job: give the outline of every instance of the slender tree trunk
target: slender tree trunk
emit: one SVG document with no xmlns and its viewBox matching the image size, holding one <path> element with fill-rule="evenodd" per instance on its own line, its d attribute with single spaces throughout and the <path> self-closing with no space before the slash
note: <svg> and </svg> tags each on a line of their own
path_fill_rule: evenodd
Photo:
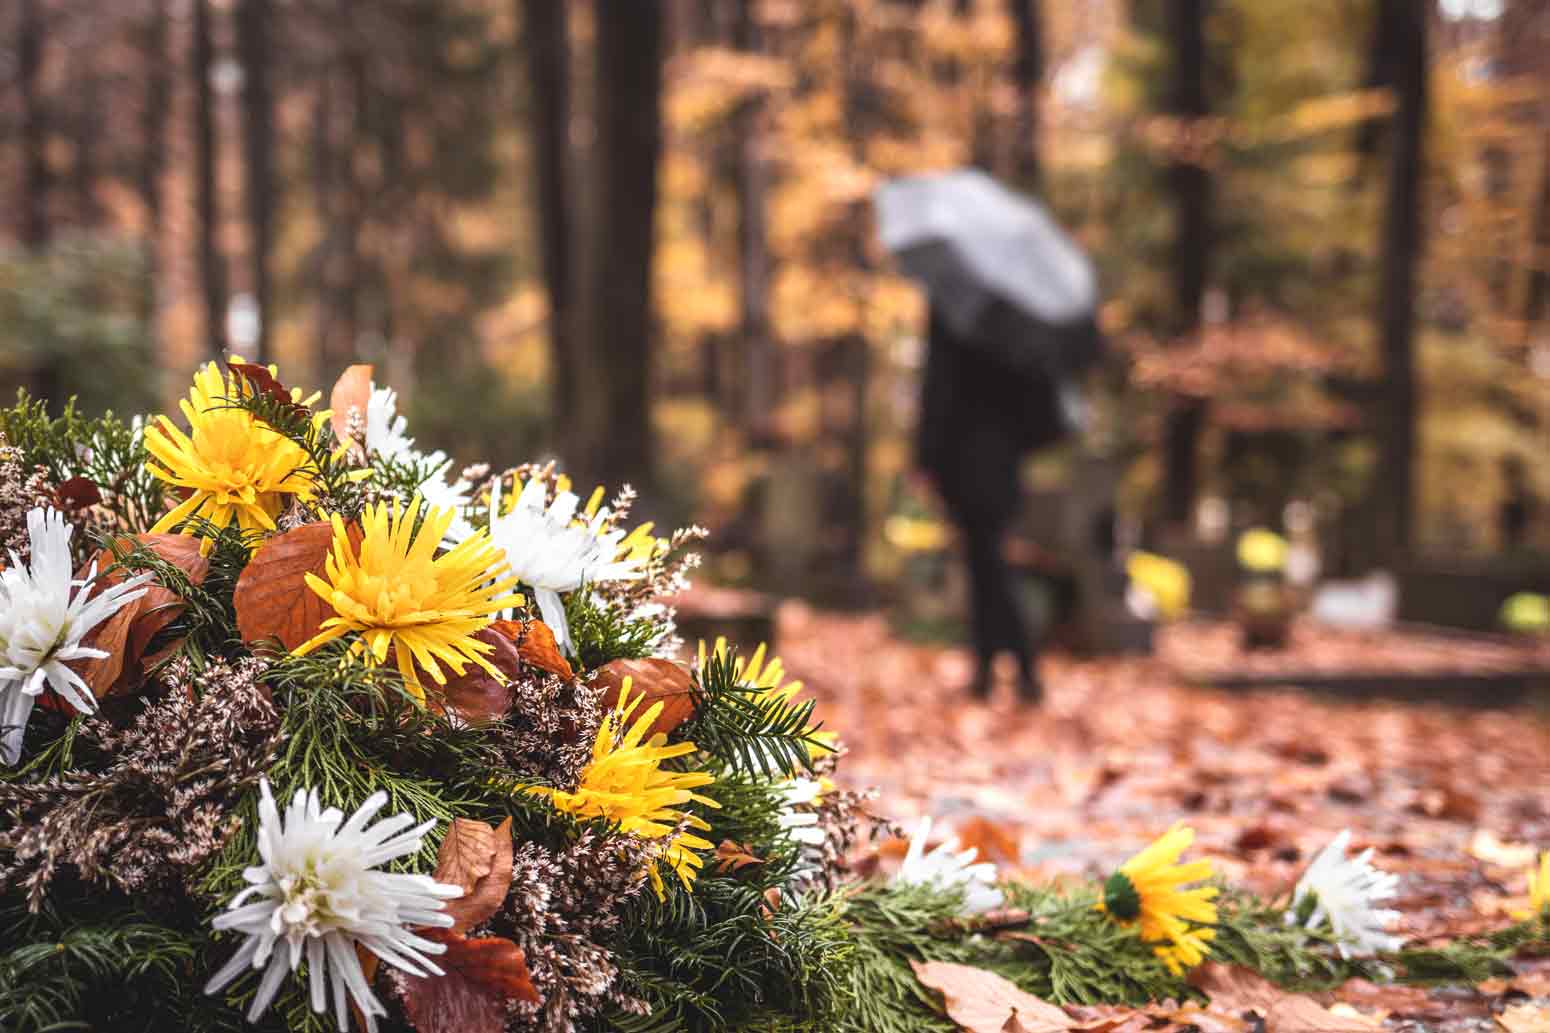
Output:
<svg viewBox="0 0 1550 1033">
<path fill-rule="evenodd" d="M 37 249 L 47 245 L 50 230 L 47 211 L 50 177 L 46 151 L 47 126 L 48 122 L 41 90 L 42 59 L 45 33 L 40 0 L 20 0 L 17 25 L 18 77 L 21 102 L 21 139 L 23 151 L 23 204 L 21 238 L 29 248 Z"/>
<path fill-rule="evenodd" d="M 273 165 L 273 101 L 270 84 L 272 0 L 240 0 L 236 13 L 239 56 L 244 73 L 243 112 L 243 136 L 246 173 L 246 205 L 249 228 L 249 248 L 250 278 L 259 318 L 255 355 L 256 361 L 267 363 L 273 310 L 271 263 L 276 182 Z"/>
<path fill-rule="evenodd" d="M 649 399 L 650 356 L 654 332 L 651 301 L 652 268 L 659 160 L 661 150 L 662 10 L 656 2 L 602 2 L 596 6 L 596 54 L 597 167 L 601 176 L 594 252 L 593 302 L 595 306 L 594 337 L 587 354 L 600 389 L 591 392 L 587 460 L 600 479 L 615 485 L 624 480 L 650 484 L 653 475 Z"/>
<path fill-rule="evenodd" d="M 580 371 L 575 341 L 572 239 L 575 231 L 568 174 L 571 115 L 569 41 L 566 5 L 552 0 L 521 0 L 520 15 L 524 27 L 531 112 L 528 122 L 531 131 L 542 260 L 549 311 L 549 338 L 551 361 L 551 421 L 557 441 L 568 441 L 580 390 Z"/>
<path fill-rule="evenodd" d="M 1012 156 L 1012 176 L 1020 186 L 1037 191 L 1042 184 L 1038 150 L 1039 113 L 1044 62 L 1042 21 L 1039 0 L 1007 0 L 1016 33 L 1015 57 L 1012 70 L 1016 91 L 1016 113 L 1014 118 Z"/>
<path fill-rule="evenodd" d="M 1425 129 L 1428 103 L 1426 34 L 1428 6 L 1402 0 L 1389 0 L 1379 31 L 1392 48 L 1398 106 L 1393 119 L 1389 160 L 1389 179 L 1384 224 L 1378 321 L 1387 397 L 1382 410 L 1382 471 L 1378 487 L 1380 544 L 1389 551 L 1391 561 L 1402 556 L 1411 546 L 1415 490 L 1417 402 L 1414 338 L 1417 272 L 1422 249 L 1421 219 Z"/>
<path fill-rule="evenodd" d="M 167 61 L 169 31 L 168 0 L 153 0 L 145 30 L 143 46 L 145 75 L 144 107 L 141 113 L 141 150 L 138 174 L 138 191 L 146 213 L 151 256 L 155 255 L 154 242 L 159 234 L 163 205 L 162 179 L 166 165 L 166 134 L 172 87 Z"/>
<path fill-rule="evenodd" d="M 94 69 L 85 66 L 77 77 L 77 108 L 70 122 L 73 138 L 73 160 L 71 170 L 71 181 L 74 196 L 73 217 L 78 226 L 96 228 L 103 212 L 96 195 L 99 174 L 98 161 L 98 143 L 104 128 L 102 117 L 101 91 L 102 83 Z"/>
<path fill-rule="evenodd" d="M 190 73 L 195 85 L 196 200 L 198 225 L 200 277 L 208 349 L 218 357 L 227 351 L 225 328 L 227 289 L 224 260 L 218 246 L 217 141 L 215 122 L 215 99 L 211 77 L 214 49 L 211 20 L 212 0 L 194 0 Z"/>
<path fill-rule="evenodd" d="M 739 332 L 744 356 L 740 405 L 745 431 L 753 442 L 761 442 L 768 436 L 769 418 L 775 402 L 775 357 L 769 314 L 770 255 L 766 228 L 766 198 L 769 174 L 762 150 L 764 115 L 762 97 L 747 100 L 733 118 L 733 138 L 736 155 L 736 191 L 739 215 L 738 232 L 740 314 Z M 756 0 L 738 0 L 733 43 L 741 52 L 758 53 L 761 45 Z"/>
<path fill-rule="evenodd" d="M 1174 204 L 1175 231 L 1172 270 L 1175 305 L 1174 337 L 1185 341 L 1199 329 L 1201 306 L 1207 282 L 1213 233 L 1211 222 L 1212 182 L 1205 166 L 1176 160 L 1167 171 Z M 1168 28 L 1172 43 L 1173 76 L 1168 105 L 1170 114 L 1186 123 L 1208 115 L 1205 29 L 1211 0 L 1173 0 L 1167 6 Z M 1204 422 L 1204 404 L 1197 399 L 1177 398 L 1165 428 L 1164 452 L 1165 494 L 1165 519 L 1176 526 L 1189 523 L 1198 487 L 1198 442 Z"/>
<path fill-rule="evenodd" d="M 1546 132 L 1542 147 L 1540 183 L 1537 199 L 1526 289 L 1523 299 L 1522 318 L 1526 334 L 1532 335 L 1534 324 L 1545 318 L 1547 303 L 1550 298 L 1550 132 Z"/>
<path fill-rule="evenodd" d="M 163 208 L 163 177 L 166 165 L 168 115 L 172 97 L 172 81 L 168 65 L 169 27 L 167 0 L 152 0 L 141 41 L 145 91 L 140 120 L 141 147 L 136 178 L 137 188 L 145 214 L 146 228 L 143 244 L 144 264 L 144 286 L 142 313 L 147 325 L 153 326 L 157 313 L 157 297 L 160 269 L 159 243 L 161 239 Z"/>
</svg>

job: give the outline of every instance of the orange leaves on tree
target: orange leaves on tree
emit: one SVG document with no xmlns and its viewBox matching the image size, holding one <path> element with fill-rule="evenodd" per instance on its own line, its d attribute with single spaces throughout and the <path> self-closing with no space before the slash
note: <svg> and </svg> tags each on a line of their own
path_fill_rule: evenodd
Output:
<svg viewBox="0 0 1550 1033">
<path fill-rule="evenodd" d="M 316 522 L 276 535 L 260 546 L 238 579 L 233 598 L 239 631 L 247 644 L 277 639 L 286 650 L 293 650 L 313 637 L 333 611 L 304 581 L 307 573 L 323 576 L 333 534 L 330 523 Z M 361 534 L 353 524 L 347 529 L 353 547 L 359 549 Z"/>
<path fill-rule="evenodd" d="M 670 660 L 648 658 L 639 660 L 623 659 L 614 660 L 598 669 L 592 676 L 592 683 L 605 689 L 603 704 L 606 709 L 617 706 L 625 680 L 631 680 L 631 699 L 643 696 L 642 711 L 657 702 L 663 703 L 663 709 L 651 727 L 648 734 L 669 733 L 695 714 L 695 704 L 692 675 L 685 666 Z"/>
<path fill-rule="evenodd" d="M 446 974 L 437 978 L 405 977 L 402 1000 L 411 1023 L 419 1033 L 503 1033 L 508 1001 L 540 1002 L 541 998 L 533 984 L 523 951 L 511 940 L 499 937 L 469 937 L 468 932 L 496 914 L 512 882 L 513 846 L 510 818 L 494 829 L 480 821 L 458 819 L 453 822 L 439 851 L 435 879 L 463 887 L 464 896 L 446 904 L 455 924 L 449 929 L 424 929 L 421 934 L 446 946 L 446 953 L 437 960 Z"/>
</svg>

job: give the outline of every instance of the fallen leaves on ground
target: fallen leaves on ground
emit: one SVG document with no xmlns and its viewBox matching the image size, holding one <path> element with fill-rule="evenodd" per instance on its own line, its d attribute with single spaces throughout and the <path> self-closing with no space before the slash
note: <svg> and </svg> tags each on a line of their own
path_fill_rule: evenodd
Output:
<svg viewBox="0 0 1550 1033">
<path fill-rule="evenodd" d="M 1292 690 L 1219 691 L 1192 687 L 1159 658 L 1075 659 L 1051 654 L 1041 661 L 1047 699 L 1041 708 L 1020 707 L 1006 683 L 990 705 L 969 702 L 974 663 L 968 650 L 901 641 L 879 615 L 834 615 L 789 602 L 778 612 L 776 651 L 819 701 L 817 717 L 840 734 L 849 752 L 838 775 L 850 787 L 878 786 L 885 815 L 906 824 L 925 813 L 999 862 L 1004 870 L 1040 881 L 1060 876 L 1098 879 L 1181 817 L 1197 829 L 1199 849 L 1230 881 L 1268 896 L 1287 892 L 1316 851 L 1349 826 L 1357 849 L 1374 847 L 1377 865 L 1400 874 L 1401 934 L 1417 941 L 1499 927 L 1526 889 L 1521 861 L 1526 849 L 1550 847 L 1550 720 L 1532 708 L 1489 710 L 1311 696 Z M 1536 991 L 1461 992 L 1350 985 L 1316 1002 L 1352 1032 L 1372 1020 L 1424 1022 L 1433 1033 L 1465 1033 Z M 1367 636 L 1369 670 L 1406 651 L 1409 639 Z M 1237 1020 L 1213 1007 L 1196 1010 L 1200 1029 Z M 903 845 L 862 865 L 897 865 Z M 1458 648 L 1498 648 L 1465 638 Z M 1183 1026 L 1188 1006 L 1167 1022 Z M 1520 976 L 1537 962 L 1519 960 Z M 1360 1017 L 1333 1010 L 1342 1003 Z"/>
<path fill-rule="evenodd" d="M 913 962 L 911 967 L 922 984 L 941 993 L 948 1016 L 968 1033 L 1066 1033 L 1071 1027 L 1071 1019 L 1062 1009 L 1023 991 L 1006 979 L 988 971 L 970 966 L 943 962 Z"/>
</svg>

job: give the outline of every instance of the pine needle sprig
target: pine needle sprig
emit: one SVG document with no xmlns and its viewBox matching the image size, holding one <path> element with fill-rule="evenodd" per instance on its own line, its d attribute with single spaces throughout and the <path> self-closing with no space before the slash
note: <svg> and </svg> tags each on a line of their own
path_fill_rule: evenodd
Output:
<svg viewBox="0 0 1550 1033">
<path fill-rule="evenodd" d="M 821 726 L 812 722 L 815 700 L 787 700 L 740 680 L 735 649 L 709 656 L 694 680 L 695 717 L 679 728 L 673 738 L 695 742 L 701 751 L 718 759 L 734 772 L 779 779 L 797 771 L 813 772 L 813 755 L 831 749 L 816 736 Z"/>
</svg>

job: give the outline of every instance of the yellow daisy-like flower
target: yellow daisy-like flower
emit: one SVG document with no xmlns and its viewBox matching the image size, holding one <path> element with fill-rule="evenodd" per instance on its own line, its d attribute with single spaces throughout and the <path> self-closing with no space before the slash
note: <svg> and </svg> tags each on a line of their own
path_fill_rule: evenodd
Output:
<svg viewBox="0 0 1550 1033">
<path fill-rule="evenodd" d="M 1218 892 L 1214 886 L 1183 888 L 1183 884 L 1210 878 L 1213 869 L 1207 859 L 1179 865 L 1178 858 L 1193 843 L 1194 831 L 1178 822 L 1168 832 L 1124 864 L 1106 881 L 1098 907 L 1124 924 L 1138 923 L 1141 938 L 1176 976 L 1202 961 L 1209 952 L 1209 942 L 1215 937 L 1216 905 L 1211 902 Z"/>
<path fill-rule="evenodd" d="M 1527 911 L 1515 911 L 1513 917 L 1520 920 L 1528 920 L 1537 917 L 1550 924 L 1550 851 L 1540 853 L 1537 870 L 1531 868 L 1528 873 L 1528 883 L 1530 906 Z"/>
<path fill-rule="evenodd" d="M 663 733 L 645 737 L 664 706 L 659 700 L 629 724 L 644 695 L 629 699 L 633 679 L 625 678 L 616 708 L 601 721 L 591 758 L 574 793 L 548 787 L 529 787 L 528 792 L 549 797 L 556 810 L 582 818 L 601 818 L 616 824 L 623 833 L 664 841 L 657 862 L 647 872 L 659 899 L 666 897 L 659 865 L 664 864 L 678 876 L 686 888 L 691 888 L 704 860 L 694 851 L 714 849 L 712 843 L 689 830 L 709 831 L 709 824 L 680 808 L 692 802 L 719 809 L 720 804 L 694 791 L 715 781 L 710 773 L 663 770 L 662 761 L 694 753 L 697 748 L 691 741 L 667 746 Z"/>
<path fill-rule="evenodd" d="M 442 663 L 460 676 L 471 662 L 497 678 L 504 677 L 486 656 L 494 647 L 472 636 L 491 623 L 494 614 L 513 603 L 509 594 L 517 579 L 505 575 L 501 556 L 482 529 L 449 551 L 436 554 L 456 511 L 425 506 L 417 494 L 406 508 L 397 500 L 366 507 L 361 519 L 363 537 L 357 554 L 341 518 L 334 514 L 331 553 L 326 562 L 327 580 L 309 572 L 306 584 L 337 613 L 323 622 L 320 632 L 294 651 L 300 656 L 353 631 L 362 637 L 355 649 L 375 665 L 385 663 L 391 649 L 407 689 L 422 701 L 425 694 L 417 672 L 426 671 L 439 686 L 447 683 Z M 414 531 L 423 509 L 423 524 Z"/>
<path fill-rule="evenodd" d="M 190 517 L 200 517 L 220 529 L 235 523 L 244 531 L 272 531 L 288 496 L 312 499 L 314 469 L 304 449 L 229 401 L 253 390 L 246 381 L 211 362 L 196 374 L 189 398 L 178 403 L 191 428 L 186 435 L 166 416 L 160 416 L 145 430 L 145 445 L 154 459 L 146 467 L 156 477 L 190 493 L 187 499 L 166 514 L 150 529 L 151 533 L 166 533 Z M 296 404 L 310 404 L 316 396 L 303 401 L 298 390 L 291 392 Z M 200 550 L 207 555 L 213 544 L 206 539 Z"/>
</svg>

